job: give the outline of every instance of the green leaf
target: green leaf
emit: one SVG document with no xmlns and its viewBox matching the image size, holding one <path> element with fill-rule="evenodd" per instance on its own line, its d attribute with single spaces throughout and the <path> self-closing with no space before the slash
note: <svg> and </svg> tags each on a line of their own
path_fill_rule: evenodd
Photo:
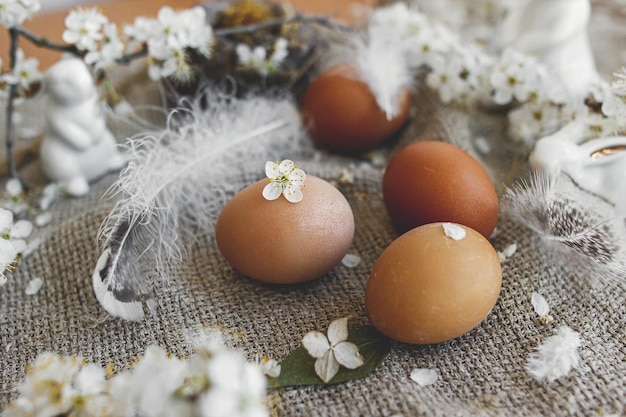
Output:
<svg viewBox="0 0 626 417">
<path fill-rule="evenodd" d="M 355 326 L 349 328 L 349 335 L 348 340 L 358 346 L 360 352 L 364 359 L 364 364 L 358 368 L 352 370 L 342 367 L 336 375 L 329 381 L 328 385 L 340 383 L 364 377 L 374 371 L 383 361 L 391 351 L 391 340 L 384 336 L 371 326 Z M 273 388 L 308 385 L 324 385 L 324 383 L 315 372 L 314 367 L 315 360 L 301 345 L 281 362 L 281 374 L 275 378 L 269 378 L 269 386 Z"/>
</svg>

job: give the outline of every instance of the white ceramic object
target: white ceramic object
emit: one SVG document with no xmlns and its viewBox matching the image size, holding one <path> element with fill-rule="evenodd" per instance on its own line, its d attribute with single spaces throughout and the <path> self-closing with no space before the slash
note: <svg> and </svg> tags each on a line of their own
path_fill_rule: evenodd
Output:
<svg viewBox="0 0 626 417">
<path fill-rule="evenodd" d="M 546 174 L 552 177 L 557 175 L 561 172 L 567 173 L 580 187 L 597 195 L 614 204 L 621 213 L 626 207 L 626 136 L 617 136 L 597 138 L 583 142 L 584 126 L 581 122 L 572 122 L 554 134 L 541 138 L 536 144 L 529 158 L 529 164 L 533 170 Z"/>
<path fill-rule="evenodd" d="M 117 143 L 113 135 L 106 125 L 105 117 L 98 102 L 98 93 L 90 72 L 81 59 L 69 57 L 54 64 L 46 73 L 44 80 L 44 87 L 48 98 L 45 110 L 46 130 L 40 150 L 42 167 L 49 179 L 60 184 L 67 193 L 73 196 L 81 196 L 89 192 L 89 183 L 107 173 L 122 168 L 124 160 L 117 147 Z"/>
<path fill-rule="evenodd" d="M 511 47 L 521 52 L 538 57 L 546 66 L 548 70 L 561 79 L 564 86 L 576 96 L 582 96 L 586 94 L 591 83 L 599 79 L 588 35 L 588 25 L 591 14 L 590 0 L 527 0 L 519 2 L 512 6 L 502 24 L 499 35 L 499 44 L 500 48 Z"/>
</svg>

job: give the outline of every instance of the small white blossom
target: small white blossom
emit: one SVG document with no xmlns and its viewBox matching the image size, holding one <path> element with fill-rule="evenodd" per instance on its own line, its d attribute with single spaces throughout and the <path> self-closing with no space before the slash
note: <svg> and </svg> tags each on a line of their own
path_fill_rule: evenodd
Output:
<svg viewBox="0 0 626 417">
<path fill-rule="evenodd" d="M 7 279 L 4 273 L 7 269 L 13 268 L 19 254 L 26 250 L 27 245 L 24 239 L 30 235 L 33 229 L 32 222 L 25 220 L 19 220 L 13 223 L 13 212 L 0 207 L 0 285 L 5 284 Z"/>
<path fill-rule="evenodd" d="M 188 79 L 191 75 L 191 67 L 188 61 L 189 57 L 187 49 L 192 49 L 206 57 L 211 56 L 211 48 L 213 41 L 213 34 L 211 26 L 206 23 L 206 11 L 201 7 L 196 7 L 178 12 L 168 6 L 164 6 L 159 11 L 156 19 L 148 19 L 140 17 L 135 20 L 133 25 L 124 26 L 124 32 L 130 40 L 130 47 L 135 48 L 139 45 L 147 44 L 149 61 L 148 75 L 153 81 L 172 76 L 181 79 Z"/>
<path fill-rule="evenodd" d="M 539 76 L 536 69 L 539 64 L 535 59 L 524 55 L 511 49 L 506 49 L 501 57 L 500 62 L 494 67 L 490 76 L 490 80 L 494 91 L 493 99 L 496 104 L 504 105 L 516 100 L 522 102 L 528 101 L 531 91 L 535 91 L 540 80 Z"/>
<path fill-rule="evenodd" d="M 115 64 L 117 59 L 123 56 L 124 50 L 124 45 L 119 36 L 116 24 L 114 23 L 107 23 L 103 25 L 102 32 L 103 36 L 98 49 L 98 47 L 88 52 L 84 58 L 85 62 L 89 65 L 93 65 L 96 70 L 106 70 Z"/>
<path fill-rule="evenodd" d="M 263 46 L 257 46 L 253 48 L 246 44 L 238 44 L 235 49 L 239 63 L 244 66 L 254 70 L 263 75 L 266 75 L 273 72 L 278 68 L 288 55 L 288 41 L 283 38 L 278 38 L 275 42 L 272 53 L 269 57 L 267 51 Z"/>
<path fill-rule="evenodd" d="M 445 236 L 456 241 L 464 239 L 466 236 L 466 230 L 459 225 L 447 222 L 442 224 Z"/>
<path fill-rule="evenodd" d="M 434 384 L 438 379 L 438 374 L 436 369 L 424 368 L 416 368 L 411 371 L 410 376 L 411 380 L 415 382 L 421 386 L 426 386 Z"/>
<path fill-rule="evenodd" d="M 557 330 L 556 334 L 547 338 L 543 343 L 539 345 L 538 350 L 530 355 L 525 369 L 539 382 L 547 381 L 552 382 L 568 374 L 574 368 L 578 366 L 580 360 L 578 350 L 581 344 L 581 339 L 579 334 L 567 326 L 563 326 Z"/>
<path fill-rule="evenodd" d="M 40 278 L 32 278 L 34 279 L 30 280 L 25 290 L 25 294 L 30 296 L 31 295 L 35 295 L 39 292 L 43 285 L 43 280 Z"/>
<path fill-rule="evenodd" d="M 268 200 L 276 200 L 282 193 L 289 202 L 296 203 L 303 199 L 302 189 L 306 179 L 306 175 L 302 169 L 295 165 L 293 161 L 286 159 L 279 163 L 270 161 L 266 162 L 265 169 L 266 176 L 270 179 L 270 183 L 265 186 L 262 193 L 264 198 Z"/>
<path fill-rule="evenodd" d="M 43 211 L 48 210 L 57 199 L 58 199 L 62 192 L 62 186 L 58 183 L 50 183 L 43 189 L 42 196 L 39 202 L 39 206 Z"/>
<path fill-rule="evenodd" d="M 40 10 L 41 6 L 39 0 L 0 0 L 0 23 L 6 27 L 9 28 L 15 27 L 20 25 L 34 14 Z"/>
<path fill-rule="evenodd" d="M 44 75 L 39 70 L 39 63 L 38 59 L 33 57 L 25 58 L 23 50 L 18 48 L 16 52 L 16 60 L 14 70 L 10 73 L 5 74 L 0 77 L 1 80 L 9 84 L 15 84 L 22 91 L 26 91 L 34 84 L 41 81 Z"/>
<path fill-rule="evenodd" d="M 302 344 L 309 354 L 315 358 L 315 372 L 325 383 L 329 382 L 337 373 L 341 365 L 349 369 L 355 369 L 363 365 L 364 360 L 356 345 L 347 341 L 348 336 L 347 317 L 333 321 L 329 326 L 328 331 L 328 336 L 318 331 L 313 331 L 308 333 L 304 336 Z"/>
<path fill-rule="evenodd" d="M 98 42 L 102 40 L 104 36 L 102 29 L 108 22 L 108 18 L 101 14 L 96 8 L 72 9 L 65 20 L 66 29 L 62 35 L 63 40 L 67 43 L 75 45 L 80 51 L 92 51 L 97 50 Z"/>
</svg>

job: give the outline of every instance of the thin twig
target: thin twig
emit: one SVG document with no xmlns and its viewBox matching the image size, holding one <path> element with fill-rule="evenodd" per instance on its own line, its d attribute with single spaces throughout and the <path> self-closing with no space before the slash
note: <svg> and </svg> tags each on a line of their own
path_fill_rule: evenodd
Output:
<svg viewBox="0 0 626 417">
<path fill-rule="evenodd" d="M 32 33 L 26 29 L 22 27 L 14 27 L 15 31 L 29 41 L 35 45 L 39 47 L 64 52 L 70 53 L 78 56 L 82 56 L 82 54 L 75 46 L 71 45 L 61 44 L 50 41 L 43 37 L 38 36 Z"/>
<path fill-rule="evenodd" d="M 13 105 L 17 90 L 17 83 L 12 81 L 9 85 L 6 113 L 6 150 L 10 177 L 19 179 L 13 155 L 14 136 L 13 119 Z M 14 27 L 9 29 L 10 41 L 10 73 L 13 74 L 16 66 L 18 41 L 19 40 L 17 31 Z"/>
</svg>

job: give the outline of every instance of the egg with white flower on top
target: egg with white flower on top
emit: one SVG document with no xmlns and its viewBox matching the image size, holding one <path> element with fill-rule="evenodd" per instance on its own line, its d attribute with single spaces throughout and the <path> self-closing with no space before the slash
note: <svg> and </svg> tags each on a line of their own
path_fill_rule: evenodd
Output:
<svg viewBox="0 0 626 417">
<path fill-rule="evenodd" d="M 350 247 L 354 236 L 354 217 L 349 203 L 339 190 L 323 179 L 306 174 L 287 159 L 279 164 L 270 162 L 266 163 L 267 178 L 249 185 L 234 196 L 224 207 L 216 223 L 216 239 L 219 250 L 232 267 L 244 275 L 257 280 L 270 283 L 287 284 L 306 282 L 324 275 L 339 263 Z"/>
</svg>

